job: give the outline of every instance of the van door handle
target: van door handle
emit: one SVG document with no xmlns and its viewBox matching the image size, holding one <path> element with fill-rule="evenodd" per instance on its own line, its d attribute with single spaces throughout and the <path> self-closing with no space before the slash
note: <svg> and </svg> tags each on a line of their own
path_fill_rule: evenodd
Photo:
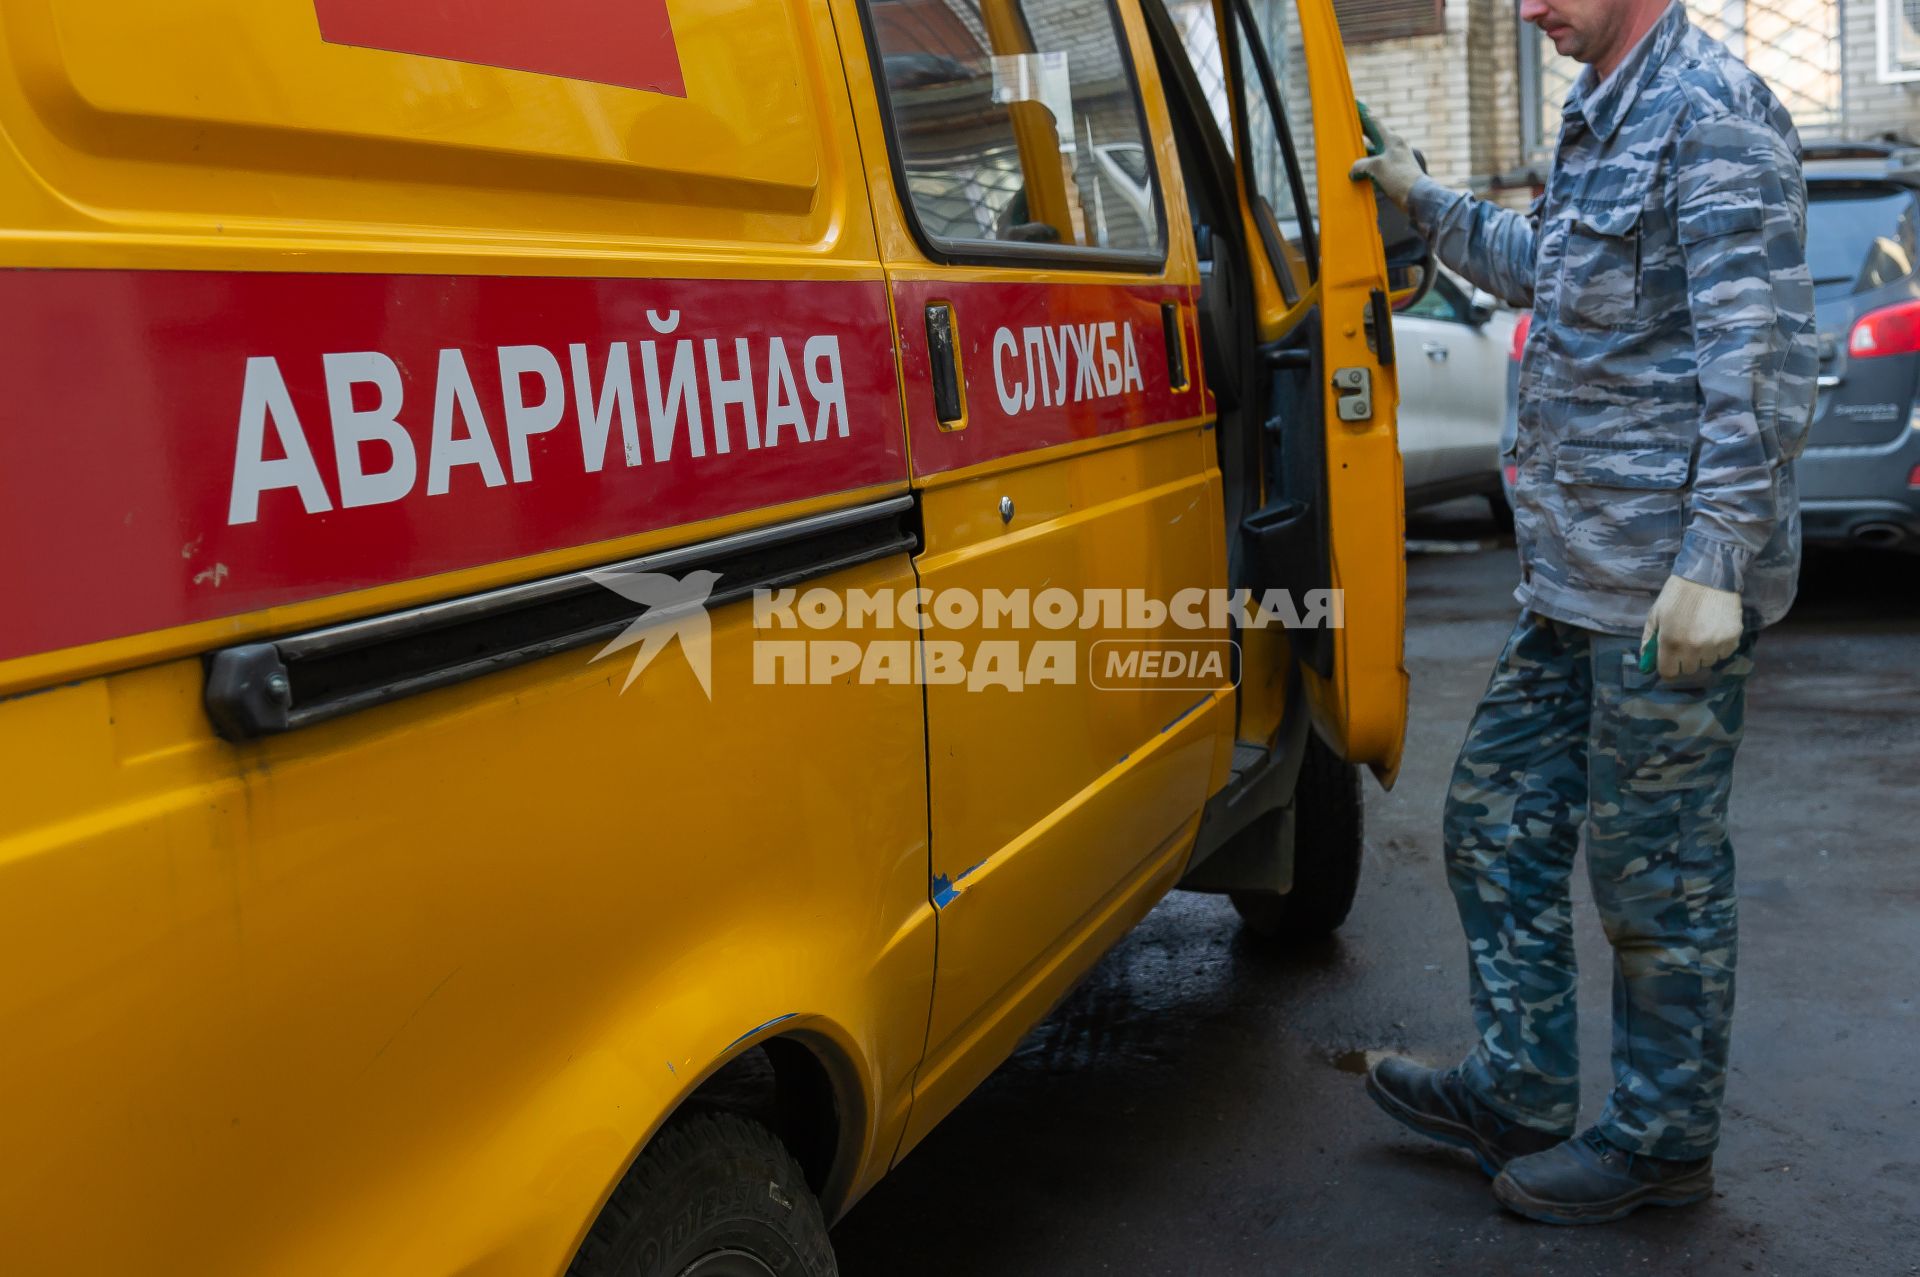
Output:
<svg viewBox="0 0 1920 1277">
<path fill-rule="evenodd" d="M 1436 362 L 1445 362 L 1449 359 L 1450 351 L 1448 347 L 1442 343 L 1430 342 L 1423 343 L 1423 350 L 1429 360 Z"/>
<path fill-rule="evenodd" d="M 1184 329 L 1178 305 L 1174 303 L 1163 303 L 1161 307 L 1164 339 L 1166 345 L 1169 388 L 1176 392 L 1184 391 L 1189 387 L 1184 346 Z"/>
<path fill-rule="evenodd" d="M 940 429 L 950 431 L 965 429 L 966 424 L 963 391 L 960 379 L 952 305 L 947 302 L 933 302 L 924 307 L 932 390 L 936 417 Z"/>
</svg>

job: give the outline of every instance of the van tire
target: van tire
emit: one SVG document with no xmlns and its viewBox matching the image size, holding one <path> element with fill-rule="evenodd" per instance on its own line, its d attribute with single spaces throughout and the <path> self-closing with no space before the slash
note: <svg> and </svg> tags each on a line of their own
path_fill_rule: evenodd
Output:
<svg viewBox="0 0 1920 1277">
<path fill-rule="evenodd" d="M 1248 934 L 1273 945 L 1298 945 L 1322 939 L 1336 931 L 1348 917 L 1357 891 L 1363 851 L 1363 801 L 1359 769 L 1343 762 L 1315 735 L 1310 732 L 1295 789 L 1293 885 L 1287 893 L 1233 891 L 1229 897 Z"/>
<path fill-rule="evenodd" d="M 699 1277 L 755 1277 L 764 1272 L 801 1277 L 837 1277 L 837 1267 L 822 1212 L 797 1162 L 768 1129 L 731 1113 L 701 1112 L 674 1118 L 650 1143 L 616 1187 L 568 1269 L 568 1277 L 678 1277 L 700 1262 Z"/>
</svg>

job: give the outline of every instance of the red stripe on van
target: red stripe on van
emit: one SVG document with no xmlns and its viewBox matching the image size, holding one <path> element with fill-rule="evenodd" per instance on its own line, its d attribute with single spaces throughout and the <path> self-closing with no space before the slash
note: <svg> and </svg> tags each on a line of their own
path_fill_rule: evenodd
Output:
<svg viewBox="0 0 1920 1277">
<path fill-rule="evenodd" d="M 665 0 L 314 0 L 322 38 L 328 42 L 521 70 L 683 97 L 686 92 Z"/>
<path fill-rule="evenodd" d="M 883 283 L 11 270 L 0 277 L 0 660 L 529 555 L 906 478 L 906 467 Z M 628 455 L 620 385 L 630 380 L 635 449 Z M 608 428 L 599 470 L 588 469 L 596 418 Z M 583 428 L 582 371 L 594 405 Z M 702 422 L 696 457 L 690 415 L 696 405 Z M 627 378 L 608 374 L 616 355 L 626 359 Z"/>
<path fill-rule="evenodd" d="M 915 281 L 894 284 L 913 469 L 918 476 L 936 474 L 1016 454 L 1173 420 L 1197 417 L 1207 411 L 1199 391 L 1199 355 L 1185 286 Z M 942 429 L 935 415 L 927 342 L 926 306 L 944 302 L 952 308 L 965 392 L 965 429 Z M 1171 385 L 1162 306 L 1173 304 L 1184 336 L 1184 386 Z"/>
</svg>

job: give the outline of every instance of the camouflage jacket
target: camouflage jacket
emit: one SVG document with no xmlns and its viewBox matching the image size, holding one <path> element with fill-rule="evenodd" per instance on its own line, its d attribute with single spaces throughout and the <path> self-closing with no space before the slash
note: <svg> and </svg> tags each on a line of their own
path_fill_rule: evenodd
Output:
<svg viewBox="0 0 1920 1277">
<path fill-rule="evenodd" d="M 1636 635 L 1669 573 L 1742 595 L 1750 627 L 1772 624 L 1792 603 L 1801 550 L 1793 461 L 1802 450 L 1812 411 L 1818 363 L 1812 285 L 1805 259 L 1806 193 L 1798 137 L 1788 113 L 1760 80 L 1721 45 L 1694 28 L 1676 2 L 1603 85 L 1588 67 L 1570 95 L 1548 188 L 1525 216 L 1421 180 L 1409 199 L 1413 220 L 1449 267 L 1512 304 L 1534 309 L 1520 370 L 1515 516 L 1523 579 L 1515 597 L 1537 612 L 1593 630 Z"/>
</svg>

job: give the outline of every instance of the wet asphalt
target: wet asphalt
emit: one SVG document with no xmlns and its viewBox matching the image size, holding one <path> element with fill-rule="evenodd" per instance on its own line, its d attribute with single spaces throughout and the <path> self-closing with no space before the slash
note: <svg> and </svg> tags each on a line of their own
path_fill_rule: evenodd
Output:
<svg viewBox="0 0 1920 1277">
<path fill-rule="evenodd" d="M 1741 919 L 1738 1009 L 1716 1197 L 1690 1210 L 1648 1210 L 1613 1226 L 1560 1230 L 1503 1215 L 1467 1155 L 1427 1144 L 1390 1123 L 1362 1093 L 1365 1053 L 1384 1050 L 1450 1063 L 1468 1047 L 1464 945 L 1442 875 L 1438 829 L 1446 776 L 1492 662 L 1513 621 L 1514 557 L 1469 501 L 1410 527 L 1408 662 L 1413 684 L 1406 764 L 1391 794 L 1368 782 L 1365 872 L 1354 914 L 1336 939 L 1299 952 L 1273 952 L 1243 937 L 1225 899 L 1175 893 L 1130 934 L 1012 1057 L 839 1225 L 834 1238 L 846 1277 L 1027 1277 L 1087 1274 L 1790 1274 L 1920 1274 L 1920 676 L 1920 557 L 1842 555 L 1809 559 L 1795 613 L 1761 640 L 1732 804 Z M 1597 1114 L 1606 1089 L 1609 959 L 1580 871 L 1576 871 L 1586 1117 Z"/>
</svg>

